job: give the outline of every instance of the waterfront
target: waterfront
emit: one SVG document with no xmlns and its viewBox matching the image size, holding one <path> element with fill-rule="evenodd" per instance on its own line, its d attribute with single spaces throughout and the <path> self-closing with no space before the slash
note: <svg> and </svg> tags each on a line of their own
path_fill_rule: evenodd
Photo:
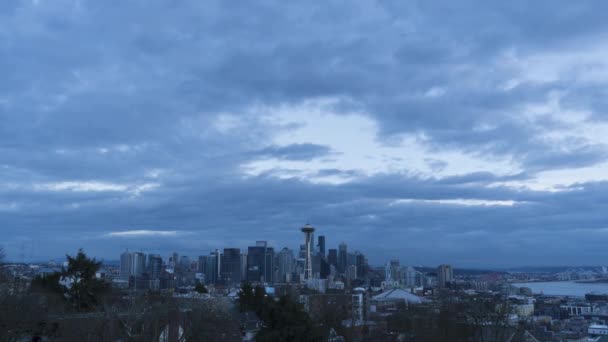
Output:
<svg viewBox="0 0 608 342">
<path fill-rule="evenodd" d="M 558 295 L 582 297 L 587 293 L 594 292 L 608 293 L 608 283 L 579 283 L 572 281 L 557 281 L 555 282 L 535 282 L 513 283 L 514 286 L 523 287 L 527 287 L 531 289 L 533 293 L 537 294 L 542 293 L 546 295 Z"/>
</svg>

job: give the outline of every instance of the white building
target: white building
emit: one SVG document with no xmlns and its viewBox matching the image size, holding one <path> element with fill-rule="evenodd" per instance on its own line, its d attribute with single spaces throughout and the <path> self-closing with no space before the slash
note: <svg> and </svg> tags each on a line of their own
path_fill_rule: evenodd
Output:
<svg viewBox="0 0 608 342">
<path fill-rule="evenodd" d="M 608 335 L 608 325 L 605 325 L 593 324 L 588 327 L 588 334 L 591 335 Z"/>
</svg>

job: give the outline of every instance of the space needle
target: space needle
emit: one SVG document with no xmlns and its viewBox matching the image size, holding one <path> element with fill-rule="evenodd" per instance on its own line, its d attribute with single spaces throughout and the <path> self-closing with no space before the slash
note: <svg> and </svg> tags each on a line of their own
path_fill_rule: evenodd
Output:
<svg viewBox="0 0 608 342">
<path fill-rule="evenodd" d="M 309 224 L 307 224 L 300 229 L 305 235 L 305 244 L 306 252 L 305 250 L 306 256 L 305 262 L 304 277 L 304 281 L 309 280 L 307 279 L 312 279 L 312 263 L 311 252 L 312 236 L 315 230 L 316 229 Z"/>
</svg>

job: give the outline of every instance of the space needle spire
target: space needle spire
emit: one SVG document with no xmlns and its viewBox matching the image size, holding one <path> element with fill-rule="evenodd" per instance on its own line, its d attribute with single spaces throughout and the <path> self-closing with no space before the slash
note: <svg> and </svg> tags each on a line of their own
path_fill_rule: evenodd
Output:
<svg viewBox="0 0 608 342">
<path fill-rule="evenodd" d="M 312 253 L 311 249 L 312 245 L 312 236 L 315 230 L 316 229 L 309 224 L 306 225 L 300 229 L 305 234 L 305 258 L 304 281 L 309 280 L 307 279 L 312 279 Z"/>
</svg>

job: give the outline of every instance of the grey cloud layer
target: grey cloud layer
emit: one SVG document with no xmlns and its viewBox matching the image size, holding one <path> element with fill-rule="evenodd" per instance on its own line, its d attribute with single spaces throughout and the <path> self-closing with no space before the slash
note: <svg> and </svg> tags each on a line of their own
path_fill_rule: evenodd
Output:
<svg viewBox="0 0 608 342">
<path fill-rule="evenodd" d="M 0 225 L 7 235 L 6 250 L 16 256 L 21 244 L 51 240 L 31 257 L 58 256 L 82 246 L 110 259 L 134 241 L 95 238 L 113 230 L 146 229 L 189 231 L 188 240 L 142 237 L 137 244 L 164 252 L 178 247 L 193 253 L 205 253 L 208 248 L 265 238 L 294 246 L 299 237 L 296 228 L 307 219 L 325 229 L 332 244 L 344 240 L 368 253 L 374 262 L 393 255 L 416 263 L 450 261 L 465 264 L 585 263 L 592 252 L 580 254 L 566 245 L 583 243 L 599 256 L 608 256 L 596 241 L 606 232 L 606 218 L 599 203 L 606 201 L 603 182 L 579 184 L 567 192 L 555 193 L 489 186 L 494 183 L 528 179 L 542 171 L 590 166 L 606 161 L 606 146 L 583 138 L 560 137 L 557 142 L 540 138 L 546 132 L 568 128 L 548 117 L 521 118 L 528 105 L 546 101 L 555 91 L 564 94 L 563 108 L 590 111 L 595 122 L 605 121 L 604 89 L 608 80 L 583 82 L 574 71 L 545 82 L 528 81 L 508 58 L 573 50 L 600 40 L 608 28 L 603 1 L 562 4 L 551 2 L 416 2 L 336 1 L 300 4 L 268 1 L 233 4 L 222 1 L 10 1 L 0 4 L 0 194 Z M 359 171 L 319 170 L 319 176 L 344 175 L 356 178 L 352 183 L 337 185 L 312 184 L 299 179 L 274 179 L 271 174 L 244 178 L 240 165 L 258 158 L 307 161 L 340 152 L 314 142 L 276 147 L 272 135 L 290 130 L 259 119 L 264 109 L 324 98 L 337 99 L 335 110 L 347 112 L 354 109 L 371 117 L 380 127 L 378 139 L 388 144 L 406 134 L 419 134 L 430 151 L 456 150 L 480 156 L 513 158 L 524 170 L 517 175 L 501 176 L 486 172 L 439 178 L 384 174 L 366 178 Z M 519 202 L 513 206 L 471 206 L 417 202 L 393 204 L 396 199 L 468 199 Z M 132 189 L 91 191 L 51 190 L 67 181 L 94 181 Z M 224 131 L 216 122 L 229 113 L 231 129 Z M 136 192 L 136 186 L 158 184 L 153 190 Z M 501 87 L 514 79 L 520 80 L 514 87 Z M 537 245 L 552 245 L 541 254 Z M 431 161 L 438 170 L 446 165 Z"/>
</svg>

